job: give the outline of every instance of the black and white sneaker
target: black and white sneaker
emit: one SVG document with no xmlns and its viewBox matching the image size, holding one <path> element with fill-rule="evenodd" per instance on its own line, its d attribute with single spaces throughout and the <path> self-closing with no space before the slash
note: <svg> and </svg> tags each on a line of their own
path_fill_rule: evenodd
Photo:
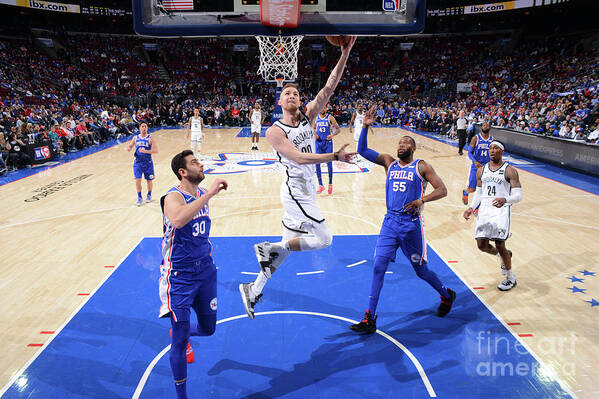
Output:
<svg viewBox="0 0 599 399">
<path fill-rule="evenodd" d="M 254 319 L 254 308 L 257 302 L 261 301 L 262 294 L 255 296 L 253 292 L 252 287 L 254 283 L 243 283 L 239 285 L 239 289 L 244 306 L 247 314 L 250 319 Z"/>
<path fill-rule="evenodd" d="M 508 291 L 515 287 L 518 284 L 514 275 L 512 278 L 507 278 L 501 283 L 496 287 L 501 291 Z"/>
<path fill-rule="evenodd" d="M 376 332 L 376 322 L 377 316 L 372 317 L 369 310 L 367 310 L 363 319 L 360 323 L 354 324 L 350 326 L 350 330 L 357 332 L 369 334 Z"/>
<path fill-rule="evenodd" d="M 501 272 L 503 276 L 507 276 L 507 272 L 505 268 L 505 265 L 501 257 L 498 252 L 498 256 L 500 260 L 501 264 Z M 512 257 L 512 251 L 510 250 L 508 250 L 508 252 L 510 256 L 511 259 Z"/>
<path fill-rule="evenodd" d="M 279 255 L 277 252 L 273 250 L 273 245 L 269 242 L 263 242 L 255 245 L 254 246 L 256 256 L 259 263 L 262 271 L 269 280 L 276 269 L 276 267 L 273 267 L 273 262 Z"/>
</svg>

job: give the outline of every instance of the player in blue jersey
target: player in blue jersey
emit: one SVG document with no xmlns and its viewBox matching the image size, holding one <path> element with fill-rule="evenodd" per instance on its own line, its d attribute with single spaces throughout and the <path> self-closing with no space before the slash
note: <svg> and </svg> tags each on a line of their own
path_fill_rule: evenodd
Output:
<svg viewBox="0 0 599 399">
<path fill-rule="evenodd" d="M 398 160 L 388 154 L 380 154 L 367 147 L 368 126 L 375 121 L 376 105 L 365 114 L 364 123 L 358 144 L 358 152 L 366 159 L 384 167 L 387 173 L 386 194 L 387 210 L 376 245 L 373 275 L 368 307 L 361 322 L 350 327 L 353 331 L 371 333 L 376 332 L 376 310 L 386 271 L 390 262 L 395 260 L 398 247 L 408 259 L 419 277 L 429 283 L 441 296 L 441 303 L 438 308 L 437 315 L 443 317 L 449 312 L 456 297 L 456 292 L 445 287 L 434 272 L 428 269 L 427 265 L 425 232 L 421 212 L 424 203 L 440 199 L 447 195 L 447 190 L 443 182 L 430 165 L 424 161 L 413 158 L 416 145 L 414 139 L 409 136 L 403 136 L 399 142 L 397 152 Z M 433 191 L 425 195 L 427 182 L 432 184 Z"/>
<path fill-rule="evenodd" d="M 228 186 L 224 179 L 216 179 L 207 191 L 198 186 L 204 179 L 203 166 L 196 158 L 191 150 L 186 150 L 173 157 L 171 164 L 172 170 L 180 181 L 180 185 L 172 188 L 160 200 L 163 216 L 163 231 L 161 276 L 159 284 L 159 290 L 161 302 L 159 317 L 170 317 L 172 341 L 170 352 L 170 363 L 173 374 L 178 399 L 187 398 L 186 387 L 187 368 L 186 351 L 189 346 L 189 336 L 209 336 L 214 333 L 216 324 L 217 298 L 217 272 L 211 255 L 212 247 L 209 238 L 211 224 L 208 201 Z M 194 310 L 198 323 L 190 324 L 190 307 Z"/>
<path fill-rule="evenodd" d="M 490 133 L 490 126 L 489 122 L 483 122 L 481 129 L 481 133 L 473 137 L 470 144 L 470 151 L 468 152 L 468 156 L 472 161 L 469 171 L 467 186 L 463 191 L 462 198 L 464 205 L 468 205 L 469 194 L 475 192 L 477 184 L 477 170 L 482 167 L 490 161 L 489 148 L 490 143 L 494 140 Z"/>
<path fill-rule="evenodd" d="M 139 129 L 140 133 L 132 139 L 127 148 L 128 153 L 135 147 L 133 170 L 138 198 L 137 201 L 137 206 L 142 206 L 141 181 L 142 176 L 146 178 L 148 192 L 146 198 L 146 202 L 151 202 L 151 198 L 154 178 L 154 167 L 152 158 L 152 154 L 158 153 L 158 147 L 156 141 L 148 133 L 148 124 L 144 122 L 140 124 Z"/>
<path fill-rule="evenodd" d="M 326 154 L 333 152 L 333 137 L 339 134 L 340 128 L 337 122 L 333 116 L 328 114 L 326 107 L 325 106 L 313 123 L 313 129 L 315 133 L 315 145 L 316 153 Z M 333 188 L 332 184 L 333 170 L 332 161 L 328 161 L 327 165 L 329 181 L 328 190 L 328 194 L 332 194 Z M 325 190 L 322 182 L 322 176 L 320 164 L 316 164 L 316 171 L 319 187 L 316 193 L 319 194 Z M 335 132 L 331 133 L 331 127 L 332 127 Z"/>
</svg>

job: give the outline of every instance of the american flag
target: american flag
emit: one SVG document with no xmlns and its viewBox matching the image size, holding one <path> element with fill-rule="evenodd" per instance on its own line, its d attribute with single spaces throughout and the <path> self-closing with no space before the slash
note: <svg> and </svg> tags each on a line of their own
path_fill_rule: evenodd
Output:
<svg viewBox="0 0 599 399">
<path fill-rule="evenodd" d="M 162 4 L 165 9 L 171 11 L 189 10 L 193 10 L 194 9 L 193 4 L 193 0 L 162 0 Z"/>
</svg>

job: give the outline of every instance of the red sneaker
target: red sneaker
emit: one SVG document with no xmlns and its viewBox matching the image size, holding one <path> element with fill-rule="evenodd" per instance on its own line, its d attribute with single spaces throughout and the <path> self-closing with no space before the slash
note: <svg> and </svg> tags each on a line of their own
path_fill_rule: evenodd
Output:
<svg viewBox="0 0 599 399">
<path fill-rule="evenodd" d="M 322 193 L 324 190 L 324 186 L 320 185 L 322 186 L 319 186 L 319 189 L 315 192 L 318 194 Z"/>
<path fill-rule="evenodd" d="M 186 349 L 186 360 L 189 365 L 195 361 L 195 358 L 193 350 L 190 344 L 190 342 L 188 342 Z M 172 338 L 172 330 L 171 328 L 169 333 L 171 338 Z"/>
<path fill-rule="evenodd" d="M 332 194 L 333 190 L 333 187 L 331 183 L 328 187 L 328 194 Z"/>
<path fill-rule="evenodd" d="M 193 350 L 190 344 L 190 342 L 188 342 L 186 350 L 186 359 L 188 364 L 190 364 L 194 362 L 195 358 Z"/>
<path fill-rule="evenodd" d="M 464 205 L 468 205 L 468 197 L 469 197 L 467 192 L 464 189 L 462 195 L 462 200 Z"/>
</svg>

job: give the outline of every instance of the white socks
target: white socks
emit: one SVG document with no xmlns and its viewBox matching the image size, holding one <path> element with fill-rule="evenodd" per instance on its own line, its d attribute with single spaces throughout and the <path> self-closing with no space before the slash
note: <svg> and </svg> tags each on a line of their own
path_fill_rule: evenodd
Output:
<svg viewBox="0 0 599 399">
<path fill-rule="evenodd" d="M 267 278 L 261 270 L 252 286 L 251 286 L 254 296 L 256 296 L 260 295 L 268 279 Z"/>
<path fill-rule="evenodd" d="M 275 270 L 279 267 L 288 256 L 291 252 L 288 248 L 288 242 L 280 241 L 282 242 L 272 243 L 271 246 L 271 252 L 275 252 L 279 255 L 274 259 L 272 264 Z M 260 295 L 268 279 L 261 270 L 252 286 L 252 291 L 255 296 Z"/>
</svg>

